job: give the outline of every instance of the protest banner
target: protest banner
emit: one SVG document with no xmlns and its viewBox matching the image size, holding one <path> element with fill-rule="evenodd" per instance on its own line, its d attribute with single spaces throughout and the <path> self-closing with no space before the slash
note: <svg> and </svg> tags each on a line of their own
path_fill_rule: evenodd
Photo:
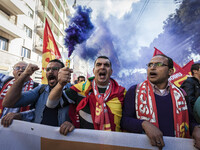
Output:
<svg viewBox="0 0 200 150">
<path fill-rule="evenodd" d="M 8 128 L 4 128 L 1 124 L 0 129 L 0 144 L 2 150 L 67 150 L 65 149 L 72 150 L 114 150 L 141 150 L 158 149 L 157 147 L 151 146 L 150 142 L 148 138 L 145 134 L 139 134 L 120 132 L 104 131 L 84 129 L 76 129 L 72 132 L 66 136 L 59 134 L 59 127 L 55 127 L 49 126 L 33 123 L 15 120 L 14 120 L 12 125 Z M 174 150 L 172 149 L 181 150 L 196 150 L 193 145 L 193 139 L 180 138 L 168 137 L 164 137 L 165 146 L 162 150 Z"/>
</svg>

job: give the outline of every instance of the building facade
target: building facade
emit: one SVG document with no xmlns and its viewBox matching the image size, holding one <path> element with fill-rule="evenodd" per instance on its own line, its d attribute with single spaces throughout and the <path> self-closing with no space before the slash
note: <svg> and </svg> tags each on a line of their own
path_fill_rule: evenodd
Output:
<svg viewBox="0 0 200 150">
<path fill-rule="evenodd" d="M 23 60 L 27 62 L 37 64 L 42 69 L 42 61 L 43 39 L 43 34 L 45 23 L 45 18 L 47 18 L 58 47 L 61 53 L 62 54 L 67 52 L 64 46 L 64 40 L 65 33 L 64 31 L 68 24 L 68 17 L 70 14 L 68 6 L 66 0 L 0 0 L 0 62 L 0 72 L 8 75 L 12 75 L 12 69 L 13 65 L 19 61 Z M 33 80 L 40 82 L 41 80 L 41 70 L 36 72 L 33 76 Z"/>
</svg>

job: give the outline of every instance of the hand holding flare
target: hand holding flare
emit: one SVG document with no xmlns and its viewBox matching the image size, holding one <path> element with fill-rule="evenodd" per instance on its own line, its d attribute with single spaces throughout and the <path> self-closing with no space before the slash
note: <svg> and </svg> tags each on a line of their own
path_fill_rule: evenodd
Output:
<svg viewBox="0 0 200 150">
<path fill-rule="evenodd" d="M 63 86 L 64 86 L 68 83 L 70 83 L 71 79 L 71 73 L 73 73 L 73 70 L 69 68 L 70 66 L 70 59 L 67 59 L 66 62 L 66 67 L 60 69 L 58 73 L 58 83 Z"/>
</svg>

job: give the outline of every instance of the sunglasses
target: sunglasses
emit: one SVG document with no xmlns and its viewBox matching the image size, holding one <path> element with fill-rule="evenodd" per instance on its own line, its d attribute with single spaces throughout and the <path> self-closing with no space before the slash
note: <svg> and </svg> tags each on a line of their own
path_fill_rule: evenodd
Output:
<svg viewBox="0 0 200 150">
<path fill-rule="evenodd" d="M 158 63 L 148 63 L 147 65 L 149 68 L 155 66 L 156 67 L 169 66 L 161 62 L 156 62 Z"/>
<path fill-rule="evenodd" d="M 48 67 L 47 69 L 46 67 L 46 72 L 49 72 L 50 70 L 55 71 L 59 71 L 60 67 Z"/>
<path fill-rule="evenodd" d="M 13 68 L 14 70 L 19 71 L 21 69 L 23 72 L 26 68 L 26 66 L 21 66 L 23 67 L 17 66 Z"/>
</svg>

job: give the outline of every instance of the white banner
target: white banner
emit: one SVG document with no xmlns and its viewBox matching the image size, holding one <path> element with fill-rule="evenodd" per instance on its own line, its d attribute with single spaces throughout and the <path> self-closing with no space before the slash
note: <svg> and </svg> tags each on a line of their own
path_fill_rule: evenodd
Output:
<svg viewBox="0 0 200 150">
<path fill-rule="evenodd" d="M 66 136 L 59 134 L 59 128 L 32 123 L 15 120 L 9 128 L 4 128 L 1 124 L 0 129 L 0 149 L 3 150 L 67 150 L 111 150 L 130 150 L 137 149 L 135 150 L 154 149 L 159 149 L 156 147 L 151 146 L 149 140 L 147 136 L 143 134 L 139 134 L 116 132 L 102 131 L 82 129 L 76 129 L 72 132 Z M 193 146 L 193 139 L 188 139 L 168 137 L 164 137 L 165 146 L 162 150 L 197 150 Z"/>
</svg>

